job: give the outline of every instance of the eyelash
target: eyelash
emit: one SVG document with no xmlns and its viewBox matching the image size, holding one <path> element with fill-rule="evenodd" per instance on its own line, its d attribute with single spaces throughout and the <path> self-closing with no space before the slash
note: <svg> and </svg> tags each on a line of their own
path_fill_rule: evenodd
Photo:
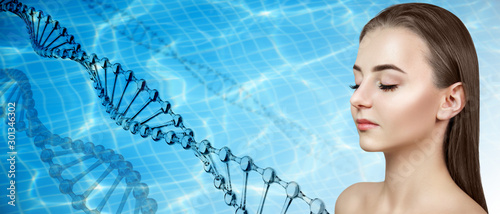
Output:
<svg viewBox="0 0 500 214">
<path fill-rule="evenodd" d="M 379 88 L 384 91 L 394 91 L 397 87 L 397 85 L 387 85 L 379 84 Z M 355 84 L 356 85 L 351 85 L 349 86 L 350 88 L 355 90 L 359 88 L 359 85 Z"/>
<path fill-rule="evenodd" d="M 350 88 L 354 90 L 355 90 L 360 87 L 358 86 L 360 85 L 354 84 L 356 85 L 349 85 Z"/>
</svg>

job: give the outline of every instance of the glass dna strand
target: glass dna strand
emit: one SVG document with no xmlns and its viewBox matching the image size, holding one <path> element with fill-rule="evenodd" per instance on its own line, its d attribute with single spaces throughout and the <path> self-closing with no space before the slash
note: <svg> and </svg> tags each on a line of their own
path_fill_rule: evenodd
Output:
<svg viewBox="0 0 500 214">
<path fill-rule="evenodd" d="M 140 183 L 141 179 L 140 172 L 133 170 L 132 164 L 124 159 L 122 155 L 116 153 L 111 149 L 107 149 L 101 145 L 95 145 L 90 142 L 85 143 L 81 140 L 73 140 L 68 137 L 62 138 L 58 135 L 51 132 L 44 126 L 38 117 L 38 111 L 34 108 L 35 103 L 29 81 L 25 74 L 18 70 L 12 69 L 0 69 L 0 97 L 5 96 L 5 103 L 13 103 L 17 104 L 15 107 L 18 115 L 14 124 L 16 132 L 26 132 L 27 137 L 34 138 L 34 145 L 42 150 L 40 156 L 41 160 L 49 165 L 49 175 L 60 183 L 59 188 L 61 193 L 69 195 L 72 200 L 72 205 L 74 209 L 81 210 L 87 213 L 100 213 L 108 201 L 110 197 L 121 184 L 125 185 L 120 204 L 116 209 L 116 213 L 121 213 L 130 197 L 135 199 L 134 213 L 155 213 L 157 209 L 157 202 L 151 198 L 147 198 L 149 190 L 148 184 Z M 113 181 L 111 186 L 95 209 L 89 209 L 86 204 L 86 200 L 93 192 L 98 191 L 100 185 L 103 180 L 110 177 Z M 104 166 L 101 175 L 84 191 L 81 194 L 76 192 L 74 186 L 83 180 L 92 180 L 92 178 L 88 178 L 90 173 L 95 171 L 100 166 Z M 84 162 L 94 159 L 94 162 L 86 169 L 70 178 L 63 176 L 63 173 L 73 168 L 77 168 Z M 77 157 L 72 160 L 65 163 L 62 159 L 70 155 Z M 4 105 L 0 110 L 0 117 L 5 117 Z M 12 121 L 6 120 L 7 123 Z M 116 178 L 112 179 L 114 175 Z"/>
<path fill-rule="evenodd" d="M 0 0 L 0 11 L 6 11 L 17 14 L 26 24 L 34 52 L 43 57 L 61 59 L 67 59 L 80 63 L 86 70 L 105 111 L 116 124 L 134 135 L 138 134 L 145 139 L 149 137 L 154 141 L 163 141 L 169 145 L 180 145 L 183 149 L 192 151 L 202 162 L 205 172 L 213 176 L 213 185 L 224 193 L 224 202 L 235 209 L 235 213 L 239 214 L 248 213 L 247 204 L 248 177 L 250 173 L 258 173 L 262 178 L 264 185 L 256 213 L 263 213 L 265 203 L 271 185 L 281 186 L 284 191 L 284 203 L 280 212 L 287 213 L 292 202 L 297 201 L 304 201 L 309 207 L 312 214 L 324 214 L 328 213 L 322 200 L 317 198 L 313 199 L 305 195 L 295 181 L 288 182 L 279 178 L 273 168 L 263 168 L 256 165 L 249 156 L 239 157 L 233 154 L 229 147 L 214 148 L 208 140 L 196 141 L 192 130 L 184 125 L 182 116 L 173 112 L 171 102 L 161 99 L 158 90 L 149 88 L 145 80 L 137 78 L 133 71 L 124 69 L 120 63 L 112 63 L 106 57 L 100 58 L 95 54 L 87 54 L 75 40 L 73 35 L 68 34 L 67 29 L 63 27 L 49 15 L 16 1 L 10 1 Z M 156 212 L 158 206 L 155 200 L 147 198 L 147 184 L 140 183 L 140 174 L 132 169 L 132 165 L 122 159 L 110 149 L 105 149 L 101 146 L 81 145 L 80 141 L 73 141 L 68 138 L 55 137 L 44 128 L 34 132 L 28 127 L 27 132 L 35 138 L 35 144 L 45 142 L 56 145 L 60 145 L 64 149 L 73 149 L 72 152 L 82 152 L 96 158 L 101 162 L 109 163 L 110 169 L 118 169 L 117 181 L 125 176 L 126 184 L 131 186 L 127 194 L 134 188 L 134 196 L 136 200 L 136 213 L 140 210 L 144 213 Z M 73 208 L 83 210 L 88 213 L 98 212 L 109 198 L 107 193 L 102 203 L 95 209 L 88 208 L 85 202 L 86 194 L 76 195 L 72 193 L 68 179 L 58 179 L 60 183 L 60 191 L 73 197 Z M 233 188 L 230 169 L 230 165 L 237 165 L 243 176 L 243 185 L 241 190 L 237 191 Z M 28 121 L 32 118 L 36 119 L 36 110 L 33 109 L 34 102 L 31 98 L 30 101 L 24 101 L 23 106 L 31 106 L 26 113 Z M 42 150 L 41 160 L 50 163 L 51 159 L 65 152 L 53 152 Z M 48 172 L 56 177 L 65 167 L 61 165 L 54 167 Z M 115 212 L 119 213 L 126 202 L 122 200 L 120 206 Z M 34 120 L 36 125 L 31 127 L 44 127 L 38 120 Z M 77 161 L 68 164 L 78 164 Z"/>
</svg>

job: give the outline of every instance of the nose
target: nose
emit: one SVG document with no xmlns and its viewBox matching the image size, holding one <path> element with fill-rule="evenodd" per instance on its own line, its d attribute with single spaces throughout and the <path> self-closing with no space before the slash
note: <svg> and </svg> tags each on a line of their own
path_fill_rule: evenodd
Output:
<svg viewBox="0 0 500 214">
<path fill-rule="evenodd" d="M 351 97 L 350 102 L 352 106 L 358 109 L 367 108 L 371 108 L 372 106 L 372 98 L 369 88 L 365 87 L 364 88 L 362 84 L 357 88 L 359 89 L 356 89 Z"/>
</svg>

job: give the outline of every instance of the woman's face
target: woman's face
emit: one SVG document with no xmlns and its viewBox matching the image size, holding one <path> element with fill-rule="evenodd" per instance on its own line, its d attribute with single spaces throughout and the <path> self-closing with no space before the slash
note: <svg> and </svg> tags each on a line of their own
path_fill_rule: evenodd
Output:
<svg viewBox="0 0 500 214">
<path fill-rule="evenodd" d="M 360 44 L 356 61 L 353 70 L 356 88 L 350 100 L 351 104 L 351 112 L 359 134 L 361 148 L 367 151 L 380 151 L 387 152 L 399 150 L 430 137 L 437 121 L 436 117 L 440 101 L 440 91 L 433 83 L 432 70 L 426 58 L 429 51 L 427 45 L 419 36 L 404 28 L 377 28 L 366 34 Z M 369 120 L 377 125 L 366 124 L 363 119 Z"/>
</svg>

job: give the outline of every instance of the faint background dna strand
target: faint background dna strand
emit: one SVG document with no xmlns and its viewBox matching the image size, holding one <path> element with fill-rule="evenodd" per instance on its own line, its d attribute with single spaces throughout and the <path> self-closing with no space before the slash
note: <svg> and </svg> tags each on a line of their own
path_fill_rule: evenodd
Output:
<svg viewBox="0 0 500 214">
<path fill-rule="evenodd" d="M 363 152 L 357 143 L 357 135 L 349 110 L 349 86 L 352 82 L 351 68 L 355 58 L 360 28 L 382 9 L 402 1 L 333 1 L 321 0 L 299 1 L 271 1 L 251 0 L 231 1 L 209 0 L 176 0 L 166 1 L 132 0 L 103 1 L 99 0 L 63 1 L 22 0 L 26 4 L 53 15 L 75 36 L 88 53 L 96 53 L 122 65 L 147 81 L 148 88 L 155 88 L 170 101 L 176 113 L 181 113 L 184 124 L 196 131 L 196 137 L 206 137 L 216 148 L 229 147 L 232 153 L 251 156 L 259 166 L 271 166 L 282 179 L 297 181 L 308 195 L 323 199 L 328 210 L 333 210 L 336 197 L 353 182 L 383 180 L 383 158 L 380 154 Z M 224 203 L 224 192 L 213 187 L 213 177 L 206 174 L 201 160 L 179 146 L 171 147 L 162 140 L 156 143 L 139 135 L 121 134 L 121 126 L 103 122 L 110 116 L 97 103 L 92 86 L 80 65 L 72 61 L 41 57 L 34 53 L 22 20 L 12 13 L 0 13 L 0 68 L 14 68 L 25 72 L 30 80 L 39 118 L 53 133 L 111 148 L 133 164 L 135 170 L 141 173 L 141 181 L 149 186 L 149 197 L 157 200 L 159 213 L 234 213 L 234 209 Z M 491 210 L 498 210 L 498 152 L 498 118 L 499 98 L 498 69 L 500 2 L 460 0 L 452 2 L 433 0 L 429 2 L 450 10 L 462 19 L 471 32 L 480 59 L 481 91 L 481 167 L 487 199 Z M 40 161 L 40 150 L 23 134 L 19 133 L 17 176 L 19 206 L 9 207 L 4 197 L 0 198 L 0 212 L 27 213 L 83 213 L 72 207 L 72 198 L 59 192 L 59 181 L 50 177 L 48 164 Z M 262 174 L 251 172 L 248 179 L 246 208 L 252 213 L 257 210 L 264 188 Z M 283 187 L 272 184 L 269 188 L 263 213 L 280 213 L 283 203 Z M 115 179 L 104 179 L 86 200 L 89 208 L 96 208 Z M 243 183 L 243 174 L 238 163 L 230 162 L 232 188 L 239 202 Z M 101 213 L 114 213 L 122 200 L 118 190 L 126 183 L 121 181 Z M 299 200 L 292 202 L 287 213 L 310 213 L 310 206 Z M 4 147 L 0 145 L 0 184 L 7 182 Z M 74 188 L 88 176 L 91 186 L 104 170 L 101 165 L 77 182 Z M 134 211 L 134 200 L 131 196 L 123 212 Z M 85 165 L 76 175 L 87 169 L 96 159 L 79 163 Z M 69 157 L 83 154 L 66 154 L 64 163 L 71 162 Z M 215 157 L 218 170 L 226 167 Z M 0 131 L 0 138 L 5 135 L 5 131 Z M 0 123 L 0 130 L 7 127 Z"/>
<path fill-rule="evenodd" d="M 286 182 L 278 177 L 274 169 L 270 168 L 262 168 L 253 163 L 252 158 L 248 156 L 239 157 L 234 155 L 228 147 L 214 148 L 208 140 L 196 141 L 192 130 L 184 126 L 181 116 L 174 113 L 169 102 L 161 99 L 157 90 L 149 88 L 145 80 L 137 78 L 131 70 L 125 70 L 119 63 L 112 63 L 106 58 L 100 58 L 93 54 L 87 55 L 75 41 L 74 37 L 68 33 L 66 29 L 48 15 L 36 10 L 16 1 L 0 1 L 0 10 L 14 13 L 25 21 L 33 48 L 40 56 L 52 58 L 69 59 L 79 63 L 86 68 L 97 94 L 105 110 L 114 121 L 125 130 L 129 130 L 133 134 L 138 134 L 144 138 L 150 137 L 155 141 L 163 141 L 169 145 L 177 144 L 186 150 L 191 150 L 203 163 L 205 171 L 214 177 L 214 187 L 224 192 L 224 200 L 227 205 L 234 207 L 236 213 L 248 213 L 247 206 L 247 196 L 249 177 L 251 173 L 258 173 L 264 183 L 259 204 L 256 213 L 262 213 L 264 209 L 268 191 L 272 185 L 282 186 L 285 194 L 284 203 L 281 209 L 281 213 L 286 213 L 293 201 L 301 200 L 310 206 L 310 213 L 328 213 L 322 200 L 318 199 L 312 199 L 303 194 L 297 182 Z M 128 186 L 124 194 L 125 199 L 134 187 L 134 196 L 139 201 L 136 206 L 136 213 L 139 209 L 145 213 L 155 212 L 157 204 L 153 199 L 145 199 L 148 186 L 138 183 L 140 176 L 138 172 L 132 171 L 132 166 L 121 160 L 118 155 L 111 156 L 113 150 L 106 150 L 101 146 L 97 146 L 93 150 L 91 144 L 82 145 L 76 140 L 75 151 L 82 151 L 86 154 L 95 154 L 99 160 L 86 171 L 72 179 L 77 181 L 103 162 L 110 162 L 110 169 L 105 171 L 95 183 L 95 187 L 106 176 L 113 167 L 118 167 L 118 175 L 112 189 L 124 178 Z M 98 212 L 107 201 L 114 190 L 109 191 L 97 209 L 91 211 L 85 204 L 86 197 L 92 190 L 81 195 L 72 194 L 71 186 L 75 183 L 70 180 L 60 179 L 60 191 L 73 197 L 73 207 L 88 212 Z M 48 134 L 41 137 L 35 137 L 35 144 L 42 148 L 45 142 L 53 142 L 57 145 L 61 144 L 63 149 L 70 149 L 69 138 L 48 140 Z M 231 165 L 236 165 L 242 175 L 242 189 L 238 190 L 234 189 L 231 169 Z M 89 157 L 85 155 L 82 159 L 71 162 L 66 165 L 51 165 L 50 175 L 58 178 L 65 167 L 76 164 Z M 46 149 L 41 154 L 42 161 L 50 163 L 54 157 L 69 151 L 56 152 Z M 31 118 L 35 118 L 37 111 L 29 109 L 27 115 Z M 124 199 L 116 211 L 119 214 L 123 208 Z"/>
<path fill-rule="evenodd" d="M 34 138 L 34 145 L 42 150 L 40 156 L 41 160 L 50 165 L 49 175 L 60 183 L 59 188 L 60 193 L 69 195 L 72 199 L 72 208 L 89 213 L 100 213 L 106 205 L 112 206 L 108 202 L 112 194 L 119 195 L 120 188 L 123 193 L 119 204 L 116 208 L 116 213 L 121 213 L 129 200 L 135 199 L 134 213 L 155 213 L 157 209 L 157 202 L 151 198 L 147 198 L 149 190 L 148 185 L 140 182 L 141 176 L 139 172 L 134 170 L 132 164 L 124 159 L 122 155 L 116 153 L 111 149 L 107 149 L 101 145 L 95 145 L 90 142 L 85 143 L 80 140 L 73 140 L 68 137 L 61 138 L 59 135 L 51 133 L 42 123 L 38 117 L 32 90 L 28 79 L 25 74 L 18 70 L 12 69 L 0 69 L 0 97 L 4 97 L 6 102 L 0 111 L 0 117 L 6 117 L 4 109 L 7 103 L 16 103 L 17 121 L 10 121 L 6 118 L 5 123 L 12 123 L 17 132 L 26 132 L 27 137 Z M 86 202 L 90 196 L 95 197 L 103 197 L 94 209 L 88 207 Z M 102 187 L 105 179 L 112 180 L 112 185 L 105 191 L 97 187 Z M 97 174 L 101 172 L 98 178 L 92 178 L 90 174 Z M 105 192 L 104 196 L 97 194 L 91 194 L 95 192 Z M 88 168 L 84 168 L 87 162 L 93 162 Z M 86 183 L 92 183 L 86 188 L 80 188 Z M 82 189 L 85 191 L 77 192 Z"/>
<path fill-rule="evenodd" d="M 167 57 L 171 57 L 182 65 L 183 69 L 207 88 L 211 92 L 225 101 L 240 108 L 242 110 L 254 113 L 260 116 L 268 118 L 272 123 L 276 125 L 288 140 L 293 142 L 297 145 L 301 145 L 300 140 L 295 135 L 301 134 L 309 138 L 316 138 L 323 142 L 328 141 L 321 136 L 312 132 L 301 124 L 291 121 L 279 116 L 277 113 L 267 108 L 239 83 L 230 76 L 221 72 L 214 68 L 191 59 L 181 56 L 170 44 L 170 38 L 166 38 L 151 29 L 151 27 L 140 21 L 132 14 L 128 11 L 124 11 L 111 4 L 102 1 L 88 0 L 84 0 L 88 5 L 89 11 L 93 11 L 104 21 L 108 24 L 110 28 L 115 30 L 120 34 L 128 38 L 135 43 L 154 53 L 161 53 Z M 105 11 L 118 11 L 124 19 L 128 20 L 127 25 L 119 26 L 115 23 L 106 15 Z M 144 41 L 145 37 L 148 40 Z"/>
</svg>

